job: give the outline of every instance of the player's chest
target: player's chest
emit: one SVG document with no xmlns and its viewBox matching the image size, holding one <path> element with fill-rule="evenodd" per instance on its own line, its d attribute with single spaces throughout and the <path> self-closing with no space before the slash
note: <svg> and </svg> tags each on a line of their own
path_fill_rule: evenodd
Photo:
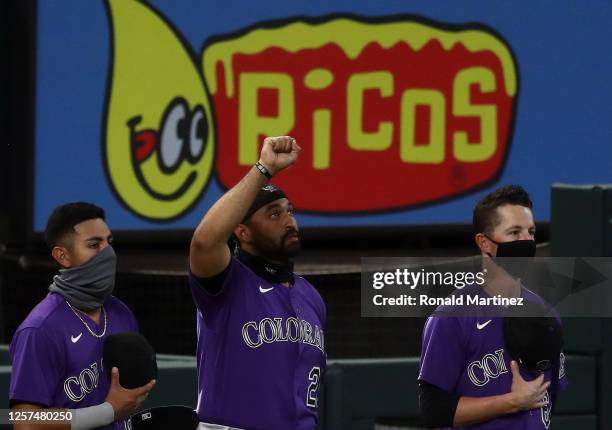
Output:
<svg viewBox="0 0 612 430">
<path fill-rule="evenodd" d="M 324 353 L 325 340 L 322 321 L 314 305 L 308 298 L 296 291 L 280 285 L 262 283 L 258 285 L 256 291 L 251 291 L 250 297 L 238 311 L 233 310 L 236 325 L 233 329 L 240 333 L 243 345 L 252 350 L 256 350 L 273 348 L 294 349 L 297 353 L 305 348 L 317 350 L 320 354 Z"/>
<path fill-rule="evenodd" d="M 72 314 L 67 314 L 61 327 L 56 332 L 61 341 L 63 352 L 64 373 L 67 378 L 78 379 L 81 385 L 90 386 L 99 380 L 99 376 L 102 370 L 102 357 L 105 338 L 113 334 L 130 330 L 124 323 L 110 313 L 102 316 L 98 322 L 84 317 L 79 318 Z"/>
<path fill-rule="evenodd" d="M 309 321 L 313 323 L 320 323 L 319 318 L 315 304 L 308 295 L 303 293 L 303 289 L 299 286 L 289 288 L 281 284 L 273 284 L 262 280 L 250 288 L 246 289 L 238 303 L 234 303 L 234 308 L 238 310 L 242 315 L 247 316 L 251 319 L 272 318 L 280 318 L 284 319 L 293 318 Z"/>
<path fill-rule="evenodd" d="M 503 380 L 510 376 L 510 358 L 505 349 L 503 334 L 503 320 L 499 318 L 482 317 L 473 319 L 469 324 L 472 326 L 463 327 L 469 334 L 467 338 L 466 349 L 466 363 L 465 372 L 466 382 L 475 387 L 484 387 L 489 386 L 492 382 Z"/>
<path fill-rule="evenodd" d="M 70 324 L 64 328 L 61 335 L 63 342 L 63 371 L 61 385 L 62 396 L 69 402 L 77 404 L 85 400 L 99 389 L 101 383 L 105 377 L 103 367 L 102 359 L 103 339 L 95 337 L 82 325 Z"/>
</svg>

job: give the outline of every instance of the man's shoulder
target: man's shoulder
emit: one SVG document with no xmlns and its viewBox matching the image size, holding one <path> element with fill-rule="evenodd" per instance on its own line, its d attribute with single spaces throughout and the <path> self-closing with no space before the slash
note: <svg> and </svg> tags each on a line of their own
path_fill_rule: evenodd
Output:
<svg viewBox="0 0 612 430">
<path fill-rule="evenodd" d="M 129 307 L 119 298 L 113 295 L 109 296 L 104 305 L 107 312 L 111 312 L 116 313 L 128 315 L 134 317 L 133 313 Z"/>
<path fill-rule="evenodd" d="M 548 304 L 543 298 L 536 293 L 525 286 L 521 284 L 521 296 L 528 302 L 532 302 L 545 306 L 549 305 Z"/>
<path fill-rule="evenodd" d="M 450 294 L 444 298 L 445 302 L 437 307 L 432 314 L 447 317 L 458 317 L 462 322 L 469 321 L 485 316 L 486 312 L 492 312 L 481 304 L 482 299 L 489 297 L 483 290 L 481 286 L 477 284 L 469 284 L 462 288 L 457 288 Z"/>
<path fill-rule="evenodd" d="M 429 332 L 436 331 L 451 332 L 463 336 L 467 332 L 466 328 L 474 324 L 476 317 L 459 312 L 452 306 L 439 306 L 427 319 L 425 323 L 425 331 Z"/>
<path fill-rule="evenodd" d="M 127 305 L 120 299 L 114 295 L 110 295 L 106 301 L 105 303 L 105 307 L 110 308 L 117 309 L 123 311 L 127 311 L 131 313 L 131 311 Z"/>
<path fill-rule="evenodd" d="M 432 316 L 448 318 L 456 318 L 463 317 L 470 312 L 466 312 L 469 306 L 465 297 L 472 297 L 480 294 L 480 287 L 477 286 L 473 285 L 468 285 L 462 288 L 457 288 L 450 294 L 444 298 L 445 303 L 439 305 L 433 312 Z"/>
<path fill-rule="evenodd" d="M 188 275 L 188 284 L 191 290 L 196 304 L 210 306 L 214 304 L 218 305 L 227 303 L 231 301 L 248 299 L 243 293 L 254 288 L 256 290 L 258 284 L 262 284 L 263 280 L 236 257 L 232 256 L 229 261 L 227 267 L 217 274 L 209 277 L 200 277 L 189 270 Z"/>
<path fill-rule="evenodd" d="M 294 273 L 295 280 L 294 284 L 300 283 L 303 287 L 304 295 L 322 307 L 323 313 L 325 310 L 325 303 L 322 298 L 318 290 L 307 280 L 301 276 Z"/>
<path fill-rule="evenodd" d="M 300 284 L 304 285 L 305 292 L 312 295 L 320 298 L 320 295 L 318 291 L 308 280 L 303 277 L 299 275 L 294 273 L 295 282 L 294 283 L 300 282 Z"/>
<path fill-rule="evenodd" d="M 233 282 L 243 281 L 245 279 L 251 278 L 256 279 L 260 277 L 256 274 L 236 257 L 232 256 L 226 268 L 220 274 L 205 278 L 199 277 L 191 272 L 191 270 L 188 271 L 188 278 L 190 282 L 200 283 L 204 283 L 218 276 L 222 273 L 226 272 L 227 280 Z"/>
<path fill-rule="evenodd" d="M 30 312 L 17 329 L 17 332 L 26 329 L 40 329 L 42 328 L 47 329 L 55 322 L 59 321 L 60 314 L 64 312 L 65 300 L 62 296 L 56 293 L 49 293 L 46 297 L 37 304 Z"/>
</svg>

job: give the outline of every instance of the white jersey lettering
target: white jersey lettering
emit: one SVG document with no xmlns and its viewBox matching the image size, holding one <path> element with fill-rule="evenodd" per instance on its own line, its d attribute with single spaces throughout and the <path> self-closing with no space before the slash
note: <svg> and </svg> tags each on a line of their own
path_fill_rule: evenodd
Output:
<svg viewBox="0 0 612 430">
<path fill-rule="evenodd" d="M 324 352 L 324 331 L 317 325 L 313 325 L 307 321 L 291 317 L 284 320 L 281 318 L 264 318 L 259 322 L 253 321 L 249 321 L 244 324 L 242 328 L 242 337 L 245 344 L 251 348 L 257 348 L 261 346 L 265 343 L 283 342 L 287 341 L 295 343 L 299 342 L 313 346 Z"/>
</svg>

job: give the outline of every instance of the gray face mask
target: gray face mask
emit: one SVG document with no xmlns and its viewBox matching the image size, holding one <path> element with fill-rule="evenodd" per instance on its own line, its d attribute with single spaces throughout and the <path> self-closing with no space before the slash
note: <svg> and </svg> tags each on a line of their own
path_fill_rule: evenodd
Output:
<svg viewBox="0 0 612 430">
<path fill-rule="evenodd" d="M 116 266 L 116 255 L 112 246 L 108 246 L 85 263 L 76 267 L 65 269 L 60 269 L 58 274 L 53 278 L 53 282 L 49 287 L 49 291 L 59 293 L 72 305 L 84 311 L 90 311 L 100 308 L 113 291 L 115 282 Z"/>
</svg>

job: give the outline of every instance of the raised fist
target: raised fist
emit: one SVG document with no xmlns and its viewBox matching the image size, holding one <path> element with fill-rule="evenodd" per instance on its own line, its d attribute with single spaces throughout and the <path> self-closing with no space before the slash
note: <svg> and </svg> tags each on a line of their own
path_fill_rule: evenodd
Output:
<svg viewBox="0 0 612 430">
<path fill-rule="evenodd" d="M 262 149 L 259 162 L 273 175 L 297 162 L 298 155 L 301 149 L 294 138 L 287 136 L 280 136 L 278 137 L 269 137 L 265 138 Z"/>
</svg>

